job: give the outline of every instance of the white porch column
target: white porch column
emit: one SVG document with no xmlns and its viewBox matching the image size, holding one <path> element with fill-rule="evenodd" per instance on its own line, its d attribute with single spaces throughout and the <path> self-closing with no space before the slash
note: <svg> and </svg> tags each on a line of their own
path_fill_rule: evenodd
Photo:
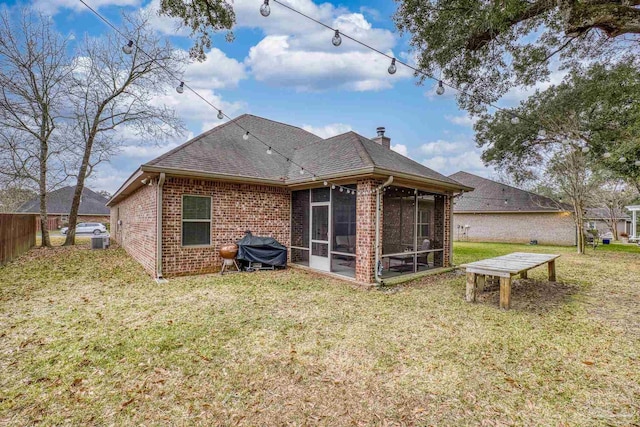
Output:
<svg viewBox="0 0 640 427">
<path fill-rule="evenodd" d="M 633 209 L 632 214 L 631 233 L 634 238 L 635 238 L 639 237 L 637 235 L 637 211 Z"/>
</svg>

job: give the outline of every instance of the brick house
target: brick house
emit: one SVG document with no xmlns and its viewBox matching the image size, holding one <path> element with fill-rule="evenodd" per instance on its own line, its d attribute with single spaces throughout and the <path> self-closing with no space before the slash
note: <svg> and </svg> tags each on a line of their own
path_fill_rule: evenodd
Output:
<svg viewBox="0 0 640 427">
<path fill-rule="evenodd" d="M 448 177 L 475 189 L 455 199 L 453 211 L 453 226 L 454 240 L 464 240 L 482 242 L 528 243 L 532 240 L 537 240 L 539 244 L 562 245 L 576 245 L 576 231 L 571 209 L 568 205 L 560 204 L 549 198 L 462 171 Z"/>
<path fill-rule="evenodd" d="M 219 271 L 222 263 L 218 253 L 220 245 L 237 241 L 250 229 L 254 235 L 271 236 L 289 248 L 289 263 L 369 283 L 389 277 L 449 266 L 451 255 L 451 201 L 454 194 L 471 189 L 391 150 L 389 139 L 379 127 L 377 137 L 369 139 L 352 132 L 324 139 L 297 127 L 250 115 L 242 115 L 203 134 L 143 165 L 123 184 L 108 203 L 111 210 L 111 236 L 155 278 Z M 261 141 L 274 145 L 267 150 Z M 250 132 L 249 140 L 244 139 L 245 130 Z"/>
<path fill-rule="evenodd" d="M 49 230 L 56 230 L 67 224 L 76 186 L 66 186 L 64 187 L 47 193 L 48 227 Z M 102 195 L 93 191 L 86 187 L 83 189 L 78 212 L 78 223 L 83 222 L 95 222 L 108 224 L 110 220 L 110 211 L 106 204 L 108 199 Z M 40 198 L 36 197 L 22 204 L 16 212 L 40 214 Z M 40 219 L 38 215 L 36 218 L 37 231 L 40 231 Z"/>
</svg>

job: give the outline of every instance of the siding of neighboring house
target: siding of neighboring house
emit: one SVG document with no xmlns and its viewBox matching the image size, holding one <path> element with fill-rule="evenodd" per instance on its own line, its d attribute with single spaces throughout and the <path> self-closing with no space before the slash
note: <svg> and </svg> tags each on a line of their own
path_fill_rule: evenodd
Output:
<svg viewBox="0 0 640 427">
<path fill-rule="evenodd" d="M 591 228 L 592 224 L 598 231 L 600 235 L 611 232 L 611 230 L 608 225 L 604 220 L 600 219 L 587 219 L 585 222 L 587 229 Z M 618 233 L 627 232 L 625 233 L 630 233 L 630 223 L 624 220 L 621 220 L 616 223 L 616 226 Z"/>
<path fill-rule="evenodd" d="M 470 225 L 466 240 L 480 242 L 526 243 L 533 239 L 537 240 L 539 244 L 562 245 L 575 245 L 575 225 L 571 214 L 567 212 L 542 212 L 538 213 L 454 213 L 454 223 L 453 227 L 454 241 L 459 239 L 458 226 Z"/>
<path fill-rule="evenodd" d="M 234 243 L 243 237 L 247 229 L 255 235 L 273 237 L 285 246 L 290 247 L 290 192 L 287 188 L 249 184 L 235 184 L 206 180 L 168 177 L 163 189 L 163 275 L 170 276 L 215 272 L 221 269 L 222 260 L 219 255 L 219 248 L 221 244 Z M 201 246 L 187 247 L 182 246 L 182 195 L 212 196 L 212 215 L 211 234 L 212 245 L 205 247 Z"/>
<path fill-rule="evenodd" d="M 148 273 L 155 276 L 156 266 L 156 207 L 157 187 L 145 185 L 119 203 L 111 207 L 111 213 L 110 236 L 136 260 L 141 264 Z M 117 225 L 118 219 L 122 221 L 121 225 Z"/>
</svg>

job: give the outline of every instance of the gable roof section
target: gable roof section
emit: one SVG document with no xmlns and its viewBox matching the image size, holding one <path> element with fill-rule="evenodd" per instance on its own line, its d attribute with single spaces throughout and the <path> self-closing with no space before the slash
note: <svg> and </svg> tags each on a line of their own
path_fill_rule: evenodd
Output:
<svg viewBox="0 0 640 427">
<path fill-rule="evenodd" d="M 438 185 L 457 191 L 471 189 L 457 182 L 354 132 L 350 132 L 325 139 L 297 127 L 251 115 L 245 114 L 212 129 L 200 135 L 141 166 L 120 188 L 109 202 L 111 204 L 141 185 L 136 181 L 146 173 L 164 172 L 189 176 L 236 180 L 251 182 L 263 182 L 269 184 L 294 185 L 312 182 L 314 173 L 318 179 L 329 179 L 367 174 L 394 175 Z M 284 157 L 275 153 L 267 154 L 267 147 L 255 137 L 267 144 L 272 144 L 272 150 L 281 153 Z M 243 140 L 244 128 L 252 134 L 248 141 Z M 298 165 L 302 165 L 307 171 L 302 175 Z M 287 163 L 287 157 L 293 161 Z"/>
<path fill-rule="evenodd" d="M 69 214 L 76 186 L 67 186 L 48 193 L 47 196 L 47 209 L 49 214 L 60 214 L 65 215 Z M 79 208 L 79 215 L 110 215 L 110 210 L 106 205 L 108 199 L 86 187 L 84 187 Z M 39 213 L 40 205 L 39 196 L 26 202 L 18 208 L 17 212 L 34 213 Z"/>
<path fill-rule="evenodd" d="M 459 171 L 449 177 L 461 183 L 474 188 L 473 192 L 465 193 L 456 199 L 454 206 L 454 213 L 475 212 L 559 212 L 571 210 L 565 205 L 560 205 L 550 198 L 526 191 L 463 171 Z"/>
<path fill-rule="evenodd" d="M 608 208 L 600 207 L 593 208 L 586 208 L 586 219 L 610 219 L 610 211 Z M 615 213 L 615 217 L 619 220 L 631 220 L 631 218 L 626 212 L 622 211 L 616 209 Z"/>
</svg>

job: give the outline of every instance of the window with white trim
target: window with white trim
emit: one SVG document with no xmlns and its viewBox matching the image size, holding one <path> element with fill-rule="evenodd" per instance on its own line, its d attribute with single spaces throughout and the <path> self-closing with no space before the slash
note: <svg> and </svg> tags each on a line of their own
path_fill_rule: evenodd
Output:
<svg viewBox="0 0 640 427">
<path fill-rule="evenodd" d="M 207 196 L 199 196 L 183 195 L 182 202 L 182 246 L 202 246 L 211 244 L 211 197 Z"/>
</svg>

